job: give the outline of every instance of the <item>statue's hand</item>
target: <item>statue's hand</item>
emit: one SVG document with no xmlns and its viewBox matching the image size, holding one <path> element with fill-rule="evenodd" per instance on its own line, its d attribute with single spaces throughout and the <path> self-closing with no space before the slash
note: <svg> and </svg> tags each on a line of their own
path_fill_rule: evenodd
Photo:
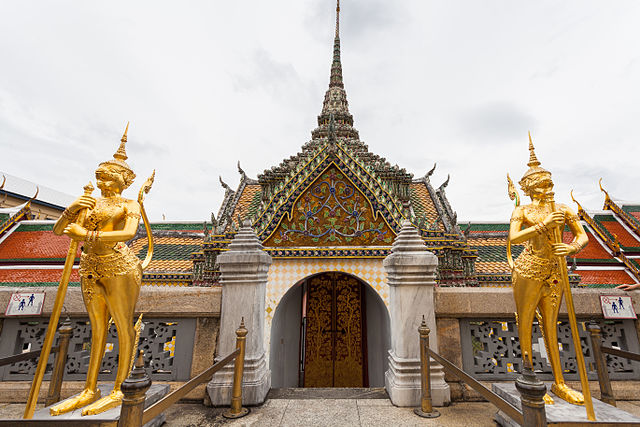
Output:
<svg viewBox="0 0 640 427">
<path fill-rule="evenodd" d="M 575 253 L 575 248 L 570 245 L 563 243 L 554 243 L 556 244 L 552 244 L 552 246 L 553 254 L 557 256 L 566 256 Z"/>
<path fill-rule="evenodd" d="M 71 223 L 65 227 L 63 233 L 67 235 L 72 239 L 77 241 L 81 241 L 86 239 L 87 235 L 87 230 L 83 227 L 75 223 Z"/>
<path fill-rule="evenodd" d="M 93 209 L 96 203 L 96 199 L 90 196 L 83 195 L 70 204 L 67 209 L 75 214 L 77 212 L 81 209 Z"/>
<path fill-rule="evenodd" d="M 543 221 L 544 225 L 550 228 L 558 227 L 564 224 L 565 218 L 564 212 L 562 211 L 555 211 L 548 215 Z"/>
<path fill-rule="evenodd" d="M 623 290 L 628 291 L 636 289 L 640 289 L 640 284 L 634 284 L 632 285 L 628 284 L 624 284 L 616 287 L 616 289 L 620 289 Z"/>
</svg>

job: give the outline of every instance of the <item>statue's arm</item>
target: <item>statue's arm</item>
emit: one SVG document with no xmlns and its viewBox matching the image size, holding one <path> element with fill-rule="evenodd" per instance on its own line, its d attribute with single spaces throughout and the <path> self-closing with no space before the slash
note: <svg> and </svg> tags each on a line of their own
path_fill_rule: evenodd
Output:
<svg viewBox="0 0 640 427">
<path fill-rule="evenodd" d="M 53 230 L 54 234 L 59 235 L 65 234 L 65 229 L 77 219 L 78 214 L 81 209 L 93 209 L 95 205 L 96 201 L 92 196 L 83 195 L 70 204 L 64 211 L 54 225 Z"/>
<path fill-rule="evenodd" d="M 638 289 L 640 290 L 640 284 L 634 284 L 632 285 L 626 284 L 622 285 L 620 285 L 616 287 L 616 289 L 620 289 L 622 290 L 629 291 L 633 290 Z"/>
<path fill-rule="evenodd" d="M 522 230 L 522 226 L 524 222 L 524 209 L 520 206 L 515 208 L 512 214 L 510 222 L 510 228 L 509 237 L 511 244 L 519 244 L 524 242 L 530 239 L 535 236 L 537 232 L 534 226 L 528 227 Z"/>
<path fill-rule="evenodd" d="M 567 206 L 563 205 L 562 209 L 565 213 L 565 222 L 569 227 L 574 237 L 573 241 L 569 244 L 574 250 L 573 255 L 581 250 L 587 245 L 589 241 L 588 236 L 578 216 L 572 209 Z"/>
<path fill-rule="evenodd" d="M 56 222 L 53 227 L 53 233 L 57 235 L 62 235 L 65 229 L 71 222 L 69 218 L 67 218 L 64 214 L 60 216 Z"/>
<path fill-rule="evenodd" d="M 588 237 L 577 215 L 566 205 L 560 205 L 558 210 L 562 213 L 564 220 L 564 225 L 568 226 L 574 236 L 574 238 L 571 243 L 567 244 L 562 242 L 552 244 L 553 252 L 555 256 L 567 256 L 574 255 L 584 248 L 588 243 Z"/>
</svg>

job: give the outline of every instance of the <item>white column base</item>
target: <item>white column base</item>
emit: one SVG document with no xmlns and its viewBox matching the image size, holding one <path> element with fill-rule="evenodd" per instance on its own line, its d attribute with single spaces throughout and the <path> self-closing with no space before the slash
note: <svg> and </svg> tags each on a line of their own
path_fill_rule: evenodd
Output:
<svg viewBox="0 0 640 427">
<path fill-rule="evenodd" d="M 407 359 L 399 358 L 391 351 L 389 351 L 389 368 L 385 374 L 385 388 L 393 405 L 401 407 L 416 407 L 421 405 L 421 390 L 420 363 L 419 359 Z M 450 393 L 450 389 L 444 378 L 444 372 L 443 367 L 432 359 L 430 362 L 431 396 L 433 406 L 448 406 L 451 400 Z"/>
<path fill-rule="evenodd" d="M 259 359 L 255 360 L 245 359 L 242 389 L 242 402 L 243 406 L 261 404 L 265 401 L 267 394 L 271 387 L 271 372 L 267 367 L 264 353 Z M 234 363 L 232 362 L 216 373 L 206 387 L 213 406 L 229 406 L 231 402 L 233 382 Z"/>
</svg>

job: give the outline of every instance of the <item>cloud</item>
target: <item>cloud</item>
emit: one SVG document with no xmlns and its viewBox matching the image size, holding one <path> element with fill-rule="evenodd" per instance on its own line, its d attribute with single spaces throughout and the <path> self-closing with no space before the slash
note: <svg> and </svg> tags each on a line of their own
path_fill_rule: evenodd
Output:
<svg viewBox="0 0 640 427">
<path fill-rule="evenodd" d="M 277 91 L 286 85 L 297 84 L 294 82 L 300 82 L 300 78 L 292 64 L 289 62 L 278 61 L 274 59 L 270 52 L 264 49 L 257 49 L 245 63 L 243 68 L 237 71 L 233 78 L 233 85 L 236 90 L 245 91 L 250 91 L 259 88 L 267 89 L 271 92 Z"/>
<path fill-rule="evenodd" d="M 354 43 L 366 42 L 367 37 L 373 33 L 379 33 L 391 29 L 406 18 L 405 12 L 406 8 L 401 2 L 394 2 L 382 0 L 352 0 L 342 3 L 340 15 L 340 34 Z M 314 6 L 309 8 L 304 20 L 305 26 L 310 27 L 318 40 L 322 41 L 326 40 L 326 34 L 334 28 L 335 16 L 335 7 L 328 7 L 327 2 L 315 2 Z"/>
<path fill-rule="evenodd" d="M 335 18 L 335 0 L 255 2 L 249 7 L 241 2 L 164 2 L 58 3 L 36 0 L 32 2 L 9 2 L 0 18 L 0 56 L 6 64 L 0 83 L 0 141 L 9 173 L 76 195 L 97 164 L 113 155 L 126 121 L 131 120 L 128 151 L 131 165 L 142 180 L 155 167 L 158 179 L 148 199 L 150 217 L 158 220 L 164 212 L 171 219 L 207 219 L 220 205 L 224 193 L 216 179 L 221 174 L 233 188 L 240 179 L 235 168 L 238 158 L 251 177 L 299 151 L 314 127 L 328 82 Z M 635 165 L 640 150 L 633 133 L 638 111 L 638 2 L 616 2 L 606 6 L 594 0 L 555 2 L 506 2 L 500 0 L 439 2 L 372 0 L 342 0 L 341 21 L 343 72 L 351 110 L 362 137 L 374 152 L 420 176 L 438 162 L 433 182 L 439 185 L 451 174 L 447 193 L 460 218 L 501 220 L 512 211 L 505 195 L 504 171 L 525 171 L 527 130 L 531 128 L 542 161 L 557 178 L 559 187 L 570 184 L 583 193 L 598 193 L 597 180 L 601 175 L 615 196 L 635 199 L 640 171 Z"/>
<path fill-rule="evenodd" d="M 536 121 L 528 112 L 524 111 L 513 102 L 503 101 L 480 105 L 466 110 L 459 114 L 458 119 L 457 126 L 465 136 L 469 136 L 475 139 L 480 139 L 491 144 L 501 144 L 512 141 L 522 139 L 523 131 L 535 127 Z"/>
</svg>

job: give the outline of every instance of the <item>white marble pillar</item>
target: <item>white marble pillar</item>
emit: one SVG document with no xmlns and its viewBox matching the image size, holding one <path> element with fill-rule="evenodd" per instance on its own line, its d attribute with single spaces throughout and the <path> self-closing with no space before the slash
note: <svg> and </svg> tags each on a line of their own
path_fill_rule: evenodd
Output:
<svg viewBox="0 0 640 427">
<path fill-rule="evenodd" d="M 383 264 L 387 273 L 390 290 L 391 342 L 392 347 L 389 353 L 389 367 L 385 376 L 385 387 L 393 404 L 404 407 L 419 406 L 421 398 L 420 359 L 418 328 L 424 315 L 430 331 L 430 347 L 437 351 L 438 346 L 434 304 L 434 293 L 435 277 L 438 260 L 434 254 L 428 251 L 416 228 L 406 219 L 392 247 L 391 254 L 385 258 Z M 431 359 L 431 392 L 434 406 L 447 405 L 450 401 L 450 389 L 444 378 L 443 367 Z"/>
<path fill-rule="evenodd" d="M 264 328 L 265 296 L 268 270 L 273 259 L 265 252 L 249 221 L 245 221 L 240 230 L 228 247 L 228 251 L 221 254 L 218 258 L 221 274 L 222 298 L 220 326 L 215 360 L 217 361 L 235 351 L 236 332 L 242 317 L 248 330 L 243 381 L 243 397 L 242 401 L 244 405 L 254 405 L 263 403 L 271 384 L 271 373 L 266 362 L 264 340 Z M 214 375 L 206 387 L 213 405 L 230 405 L 233 373 L 233 362 Z"/>
</svg>

